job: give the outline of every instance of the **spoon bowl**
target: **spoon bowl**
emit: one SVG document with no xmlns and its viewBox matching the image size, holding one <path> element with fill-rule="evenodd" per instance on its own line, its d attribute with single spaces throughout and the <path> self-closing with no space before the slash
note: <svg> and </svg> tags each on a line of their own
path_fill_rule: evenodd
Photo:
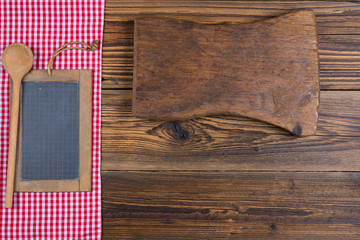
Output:
<svg viewBox="0 0 360 240">
<path fill-rule="evenodd" d="M 33 65 L 33 54 L 30 48 L 27 46 L 23 44 L 19 43 L 15 43 L 10 45 L 4 50 L 2 57 L 2 63 L 6 71 L 9 73 L 13 80 L 15 80 L 14 79 L 16 75 L 20 75 L 24 76 L 27 72 L 29 72 Z"/>
</svg>

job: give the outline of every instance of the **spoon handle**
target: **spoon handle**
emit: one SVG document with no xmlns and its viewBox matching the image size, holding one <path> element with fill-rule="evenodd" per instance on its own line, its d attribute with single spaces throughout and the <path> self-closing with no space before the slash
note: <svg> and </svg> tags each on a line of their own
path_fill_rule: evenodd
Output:
<svg viewBox="0 0 360 240">
<path fill-rule="evenodd" d="M 10 114 L 10 118 L 9 141 L 8 163 L 7 174 L 6 191 L 5 200 L 5 208 L 11 208 L 13 200 L 14 182 L 15 165 L 17 145 L 18 122 L 19 116 L 19 105 L 20 97 L 21 79 L 13 79 L 12 94 Z"/>
</svg>

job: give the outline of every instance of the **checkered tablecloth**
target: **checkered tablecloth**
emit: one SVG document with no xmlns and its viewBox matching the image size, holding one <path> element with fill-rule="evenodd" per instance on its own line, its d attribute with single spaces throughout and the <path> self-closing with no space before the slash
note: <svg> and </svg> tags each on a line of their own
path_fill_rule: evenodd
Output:
<svg viewBox="0 0 360 240">
<path fill-rule="evenodd" d="M 8 147 L 9 101 L 9 76 L 1 64 L 0 71 L 0 175 L 1 192 L 0 239 L 89 239 L 101 239 L 101 202 L 100 161 L 101 71 L 101 43 L 100 48 L 97 52 L 85 52 L 77 50 L 66 51 L 55 58 L 54 69 L 92 69 L 94 77 L 93 82 L 93 139 L 92 192 L 62 193 L 14 193 L 13 209 L 4 208 Z M 96 39 L 102 40 L 104 0 L 67 1 L 63 0 L 35 0 L 31 1 L 21 0 L 0 0 L 0 56 L 8 44 L 19 42 L 26 44 L 31 48 L 34 54 L 34 69 L 45 69 L 49 58 L 56 49 L 65 43 L 76 40 L 90 44 Z"/>
</svg>

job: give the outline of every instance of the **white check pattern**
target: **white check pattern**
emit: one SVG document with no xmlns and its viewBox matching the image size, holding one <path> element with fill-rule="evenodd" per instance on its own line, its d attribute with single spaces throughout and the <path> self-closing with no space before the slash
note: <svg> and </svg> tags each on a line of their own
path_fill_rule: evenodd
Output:
<svg viewBox="0 0 360 240">
<path fill-rule="evenodd" d="M 20 42 L 29 46 L 34 54 L 34 69 L 46 69 L 49 58 L 56 49 L 65 43 L 76 40 L 90 44 L 96 39 L 100 40 L 99 50 L 94 52 L 85 52 L 77 50 L 66 51 L 57 56 L 54 62 L 54 69 L 92 69 L 94 77 L 93 82 L 93 155 L 92 178 L 92 192 L 62 193 L 14 193 L 14 199 L 13 208 L 9 209 L 4 208 L 8 147 L 9 101 L 9 76 L 0 64 L 0 191 L 0 239 L 6 240 L 15 239 L 63 239 L 81 239 L 86 240 L 101 239 L 101 203 L 100 152 L 101 82 L 101 47 L 104 13 L 104 0 L 85 0 L 81 1 L 59 0 L 0 0 L 0 55 L 10 43 Z"/>
</svg>

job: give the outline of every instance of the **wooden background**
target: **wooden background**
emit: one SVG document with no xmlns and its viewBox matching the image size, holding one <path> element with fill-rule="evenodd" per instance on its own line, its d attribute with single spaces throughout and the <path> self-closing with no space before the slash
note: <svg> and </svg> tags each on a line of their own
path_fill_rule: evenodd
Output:
<svg viewBox="0 0 360 240">
<path fill-rule="evenodd" d="M 247 2 L 239 1 L 121 1 L 107 0 L 105 7 L 105 21 L 103 47 L 102 134 L 102 169 L 103 239 L 321 239 L 360 239 L 360 50 L 360 4 L 356 2 L 295 1 L 291 2 L 279 1 Z M 252 22 L 286 13 L 295 9 L 313 9 L 316 13 L 319 38 L 321 92 L 320 117 L 316 136 L 299 138 L 268 124 L 243 118 L 226 116 L 206 117 L 184 122 L 153 122 L 131 117 L 133 54 L 133 20 L 135 16 L 158 15 L 207 23 L 224 22 Z"/>
</svg>

